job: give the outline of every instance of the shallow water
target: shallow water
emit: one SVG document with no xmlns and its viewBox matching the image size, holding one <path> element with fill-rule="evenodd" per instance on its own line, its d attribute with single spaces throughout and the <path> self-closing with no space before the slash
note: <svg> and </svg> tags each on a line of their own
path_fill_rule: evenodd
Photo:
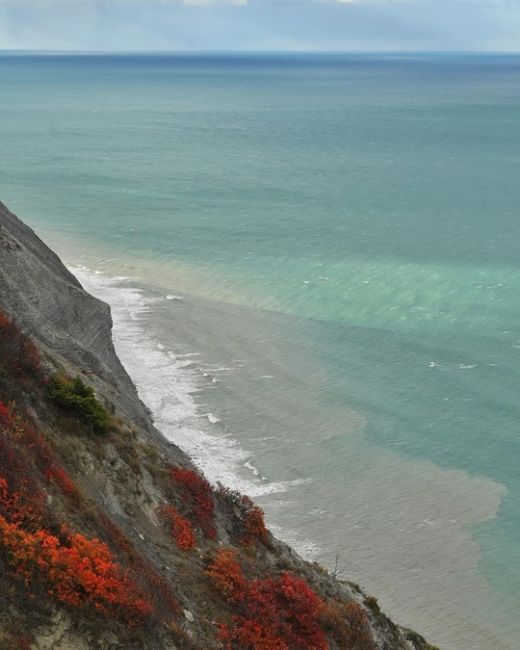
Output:
<svg viewBox="0 0 520 650">
<path fill-rule="evenodd" d="M 518 480 L 518 356 L 520 352 L 518 174 L 520 59 L 513 57 L 120 57 L 0 58 L 0 77 L 5 93 L 0 109 L 0 184 L 2 200 L 36 227 L 70 264 L 104 272 L 100 276 L 78 271 L 83 282 L 114 305 L 118 350 L 165 433 L 191 452 L 214 480 L 222 480 L 256 495 L 278 533 L 321 562 L 333 566 L 337 552 L 341 569 L 378 596 L 385 610 L 446 648 L 519 648 L 520 484 Z"/>
</svg>

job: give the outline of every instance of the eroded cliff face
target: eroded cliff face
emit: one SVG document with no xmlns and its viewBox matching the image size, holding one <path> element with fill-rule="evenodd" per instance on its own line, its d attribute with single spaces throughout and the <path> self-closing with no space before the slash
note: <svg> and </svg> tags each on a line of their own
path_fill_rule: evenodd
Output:
<svg viewBox="0 0 520 650">
<path fill-rule="evenodd" d="M 80 649 L 242 648 L 255 650 L 386 649 L 425 649 L 430 647 L 419 635 L 399 628 L 380 612 L 375 599 L 366 597 L 357 586 L 336 579 L 319 566 L 307 563 L 265 529 L 261 511 L 240 495 L 210 486 L 178 448 L 170 444 L 156 431 L 112 345 L 110 308 L 87 293 L 57 258 L 33 232 L 0 203 L 0 647 L 4 650 L 17 648 Z M 94 426 L 98 408 L 106 415 L 107 427 Z"/>
<path fill-rule="evenodd" d="M 146 427 L 150 422 L 142 404 L 137 398 L 136 389 L 116 355 L 111 336 L 112 321 L 109 306 L 85 292 L 77 280 L 65 267 L 54 253 L 26 226 L 0 202 L 0 305 L 5 312 L 14 315 L 18 323 L 28 331 L 46 349 L 65 364 L 103 381 L 107 396 L 113 393 L 120 411 Z"/>
</svg>

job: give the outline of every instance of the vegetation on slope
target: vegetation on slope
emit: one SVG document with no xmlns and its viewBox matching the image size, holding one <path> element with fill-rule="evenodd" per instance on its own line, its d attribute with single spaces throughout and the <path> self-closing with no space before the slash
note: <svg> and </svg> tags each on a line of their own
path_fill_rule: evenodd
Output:
<svg viewBox="0 0 520 650">
<path fill-rule="evenodd" d="M 81 379 L 54 372 L 52 359 L 42 360 L 37 348 L 6 315 L 0 313 L 0 644 L 3 649 L 30 647 L 41 627 L 51 630 L 57 615 L 65 617 L 71 630 L 88 640 L 88 648 L 134 648 L 155 650 L 170 648 L 224 648 L 228 650 L 376 650 L 370 619 L 374 614 L 350 596 L 322 570 L 305 564 L 290 552 L 284 552 L 267 530 L 261 509 L 244 496 L 224 488 L 216 490 L 194 469 L 176 464 L 154 444 L 139 442 L 132 428 L 110 416 L 92 388 Z M 104 434 L 99 436 L 85 435 L 85 430 Z M 389 625 L 390 635 L 398 629 Z"/>
<path fill-rule="evenodd" d="M 66 411 L 77 417 L 84 425 L 94 433 L 103 434 L 107 433 L 111 423 L 110 418 L 106 410 L 97 399 L 92 388 L 88 386 L 78 377 L 72 379 L 55 375 L 49 382 L 49 394 L 54 403 Z"/>
</svg>

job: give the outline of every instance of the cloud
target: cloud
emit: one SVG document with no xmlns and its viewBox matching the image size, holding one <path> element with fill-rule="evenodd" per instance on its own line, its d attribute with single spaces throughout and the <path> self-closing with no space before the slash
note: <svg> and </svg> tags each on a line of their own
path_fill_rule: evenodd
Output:
<svg viewBox="0 0 520 650">
<path fill-rule="evenodd" d="M 183 5 L 188 6 L 198 6 L 202 7 L 224 5 L 241 6 L 245 6 L 248 4 L 248 0 L 181 0 Z"/>
<path fill-rule="evenodd" d="M 0 0 L 0 49 L 133 50 L 255 50 L 281 49 L 304 50 L 517 50 L 520 43 L 520 0 Z"/>
<path fill-rule="evenodd" d="M 414 2 L 418 0 L 322 0 L 325 2 L 330 2 L 339 4 L 364 5 L 373 5 L 377 4 L 381 5 L 411 2 Z"/>
</svg>

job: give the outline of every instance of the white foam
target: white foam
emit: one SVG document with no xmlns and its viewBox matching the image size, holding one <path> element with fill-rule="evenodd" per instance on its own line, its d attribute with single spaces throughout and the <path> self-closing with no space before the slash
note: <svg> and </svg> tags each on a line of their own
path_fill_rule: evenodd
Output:
<svg viewBox="0 0 520 650">
<path fill-rule="evenodd" d="M 201 386 L 201 377 L 210 377 L 209 373 L 193 368 L 194 358 L 200 355 L 194 352 L 177 355 L 160 342 L 150 337 L 150 329 L 145 318 L 153 309 L 154 299 L 146 295 L 144 290 L 130 285 L 129 280 L 105 275 L 98 271 L 94 273 L 82 266 L 70 269 L 78 278 L 86 290 L 106 301 L 112 308 L 114 344 L 119 357 L 137 387 L 139 396 L 151 411 L 156 426 L 168 440 L 185 451 L 213 484 L 218 482 L 254 497 L 283 492 L 302 481 L 272 482 L 254 474 L 249 478 L 242 476 L 240 471 L 252 456 L 221 430 L 217 436 L 206 430 L 208 421 L 212 426 L 220 422 L 220 418 L 212 413 L 199 412 L 195 397 Z"/>
<path fill-rule="evenodd" d="M 258 477 L 260 474 L 259 470 L 251 463 L 248 461 L 246 461 L 243 466 L 249 469 L 250 469 L 253 474 Z"/>
</svg>

